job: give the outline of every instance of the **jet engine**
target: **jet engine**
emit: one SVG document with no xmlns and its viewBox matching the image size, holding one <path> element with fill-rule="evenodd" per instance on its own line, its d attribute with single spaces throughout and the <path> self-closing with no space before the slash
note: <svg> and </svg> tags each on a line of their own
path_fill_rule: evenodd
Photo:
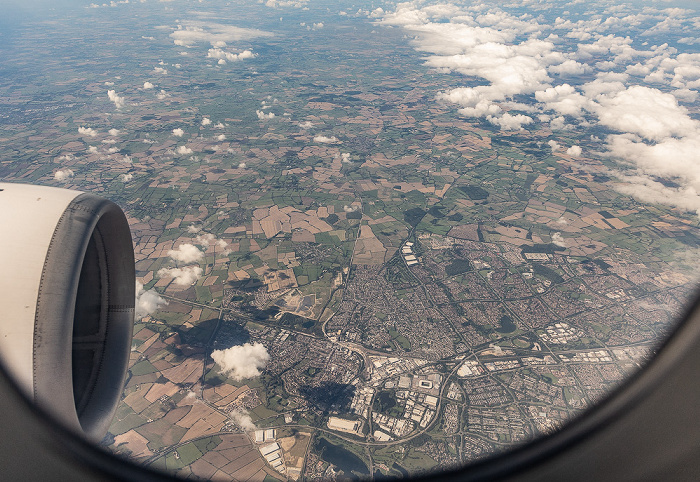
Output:
<svg viewBox="0 0 700 482">
<path fill-rule="evenodd" d="M 57 188 L 0 182 L 0 359 L 23 393 L 38 406 L 68 427 L 94 441 L 102 439 L 107 431 L 120 399 L 128 365 L 132 336 L 135 296 L 135 273 L 133 249 L 129 226 L 121 209 L 114 203 L 95 195 Z"/>
</svg>

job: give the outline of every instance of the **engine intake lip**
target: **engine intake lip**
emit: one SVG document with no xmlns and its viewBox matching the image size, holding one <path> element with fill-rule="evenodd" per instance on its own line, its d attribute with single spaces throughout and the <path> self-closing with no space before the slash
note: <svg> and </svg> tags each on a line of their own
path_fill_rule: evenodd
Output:
<svg viewBox="0 0 700 482">
<path fill-rule="evenodd" d="M 128 364 L 133 330 L 135 275 L 133 249 L 129 227 L 123 212 L 115 203 L 90 194 L 81 194 L 69 203 L 58 222 L 48 247 L 38 293 L 33 338 L 33 393 L 35 402 L 70 428 L 83 434 L 92 440 L 100 440 L 106 433 L 121 397 Z"/>
</svg>

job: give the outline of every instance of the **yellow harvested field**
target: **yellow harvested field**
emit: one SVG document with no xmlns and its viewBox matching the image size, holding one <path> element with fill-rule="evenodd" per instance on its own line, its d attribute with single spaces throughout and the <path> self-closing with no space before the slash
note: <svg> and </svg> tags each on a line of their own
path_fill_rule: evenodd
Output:
<svg viewBox="0 0 700 482">
<path fill-rule="evenodd" d="M 151 450 L 147 447 L 148 440 L 143 436 L 132 429 L 121 435 L 116 436 L 114 444 L 116 446 L 124 445 L 131 451 L 131 455 L 136 458 L 149 456 L 153 454 Z"/>
<path fill-rule="evenodd" d="M 180 387 L 169 381 L 164 384 L 158 383 L 154 384 L 144 398 L 152 403 L 154 402 L 164 395 L 171 396 L 178 392 L 179 388 Z"/>
<path fill-rule="evenodd" d="M 179 384 L 184 383 L 190 378 L 193 373 L 195 373 L 197 379 L 201 375 L 203 362 L 199 357 L 189 357 L 182 363 L 172 368 L 164 370 L 161 373 L 164 377 L 175 383 Z"/>
</svg>

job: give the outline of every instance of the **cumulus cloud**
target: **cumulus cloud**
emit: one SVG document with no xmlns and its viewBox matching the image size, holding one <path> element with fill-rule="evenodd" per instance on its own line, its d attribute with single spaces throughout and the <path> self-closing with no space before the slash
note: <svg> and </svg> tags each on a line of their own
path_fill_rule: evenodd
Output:
<svg viewBox="0 0 700 482">
<path fill-rule="evenodd" d="M 258 55 L 249 50 L 244 50 L 238 53 L 227 52 L 219 48 L 210 48 L 206 56 L 209 58 L 219 59 L 219 64 L 224 64 L 228 61 L 234 62 L 246 59 L 254 58 Z"/>
<path fill-rule="evenodd" d="M 174 136 L 181 137 L 184 135 L 184 130 L 180 128 L 176 128 L 172 130 L 172 133 Z"/>
<path fill-rule="evenodd" d="M 309 129 L 313 127 L 315 125 L 310 121 L 306 121 L 299 123 L 299 127 L 303 129 Z"/>
<path fill-rule="evenodd" d="M 246 432 L 250 432 L 255 431 L 256 427 L 252 420 L 250 416 L 247 412 L 241 411 L 235 409 L 228 414 L 238 426 Z"/>
<path fill-rule="evenodd" d="M 84 127 L 80 126 L 82 127 L 78 127 L 78 130 L 79 134 L 86 136 L 94 137 L 97 135 L 97 131 L 96 131 L 92 128 L 88 127 Z"/>
<path fill-rule="evenodd" d="M 200 232 L 203 229 L 201 228 L 203 227 L 192 224 L 187 227 L 187 232 L 191 234 L 195 234 Z"/>
<path fill-rule="evenodd" d="M 275 114 L 272 112 L 266 113 L 260 110 L 256 110 L 256 114 L 259 120 L 263 120 L 275 118 Z"/>
<path fill-rule="evenodd" d="M 322 143 L 333 143 L 338 142 L 338 139 L 334 136 L 329 137 L 324 135 L 318 135 L 313 138 L 314 143 L 315 142 Z"/>
<path fill-rule="evenodd" d="M 617 175 L 622 181 L 619 190 L 649 202 L 661 202 L 697 212 L 700 202 L 700 128 L 695 105 L 687 109 L 683 104 L 692 104 L 700 100 L 700 54 L 683 52 L 683 45 L 697 44 L 690 32 L 700 24 L 693 12 L 647 7 L 635 13 L 628 5 L 607 6 L 602 16 L 590 9 L 587 19 L 566 12 L 549 25 L 544 24 L 546 16 L 511 14 L 505 10 L 514 5 L 473 2 L 463 7 L 450 4 L 428 5 L 426 1 L 396 3 L 390 10 L 379 9 L 357 12 L 375 19 L 375 24 L 401 28 L 415 49 L 422 53 L 425 63 L 437 73 L 458 73 L 468 78 L 469 86 L 456 86 L 435 95 L 438 102 L 455 106 L 462 116 L 483 118 L 505 130 L 517 130 L 538 120 L 554 130 L 600 127 L 611 131 L 604 140 L 607 154 L 631 168 Z M 652 37 L 648 42 L 636 42 L 629 33 L 657 34 L 672 31 L 681 33 L 679 45 Z M 587 145 L 564 147 L 552 140 L 547 143 L 553 151 L 563 151 L 572 156 L 580 156 Z M 599 150 L 602 139 L 590 137 Z M 531 1 L 541 9 L 547 8 L 543 2 Z M 610 32 L 626 32 L 621 37 Z"/>
<path fill-rule="evenodd" d="M 155 290 L 144 290 L 143 284 L 137 281 L 136 282 L 135 315 L 137 321 L 144 317 L 153 313 L 161 307 L 167 305 L 167 301 L 162 298 Z"/>
<path fill-rule="evenodd" d="M 551 242 L 556 245 L 562 247 L 567 247 L 566 243 L 560 232 L 555 232 L 551 237 Z"/>
<path fill-rule="evenodd" d="M 178 155 L 189 155 L 193 153 L 192 149 L 185 146 L 179 146 L 175 149 L 175 153 Z"/>
<path fill-rule="evenodd" d="M 180 245 L 175 249 L 167 251 L 167 255 L 173 259 L 185 263 L 189 263 L 198 261 L 203 258 L 204 254 L 201 250 L 192 244 L 186 243 Z"/>
<path fill-rule="evenodd" d="M 238 164 L 238 168 L 241 169 L 245 169 L 247 166 L 245 162 L 241 162 Z"/>
<path fill-rule="evenodd" d="M 357 211 L 359 208 L 358 206 L 354 206 L 344 205 L 343 208 L 344 212 L 349 213 Z"/>
<path fill-rule="evenodd" d="M 202 246 L 208 247 L 211 245 L 213 245 L 221 250 L 222 254 L 227 255 L 231 253 L 228 243 L 222 239 L 217 239 L 216 236 L 210 233 L 202 233 L 196 237 L 196 243 Z"/>
<path fill-rule="evenodd" d="M 273 36 L 272 33 L 256 29 L 236 27 L 236 26 L 210 22 L 205 23 L 192 21 L 187 21 L 178 26 L 176 30 L 170 34 L 170 37 L 176 45 L 185 46 L 192 46 L 198 43 L 208 43 L 216 47 L 224 47 L 227 43 L 256 38 Z"/>
<path fill-rule="evenodd" d="M 504 20 L 509 20 L 514 26 L 518 19 L 492 19 L 493 26 L 483 27 L 468 24 L 431 21 L 430 7 L 418 8 L 403 3 L 393 15 L 385 16 L 381 23 L 399 25 L 420 37 L 415 40 L 416 48 L 434 54 L 426 58 L 426 64 L 443 72 L 457 72 L 467 76 L 485 79 L 489 84 L 475 87 L 463 87 L 439 94 L 437 99 L 456 103 L 462 107 L 459 113 L 474 117 L 496 115 L 500 109 L 496 103 L 520 94 L 528 94 L 548 87 L 551 80 L 546 67 L 557 60 L 561 63 L 562 59 L 552 57 L 553 46 L 551 42 L 532 38 L 515 44 L 516 33 L 512 28 L 498 28 Z M 521 21 L 517 28 L 531 28 Z M 446 11 L 446 16 L 454 12 Z"/>
<path fill-rule="evenodd" d="M 216 240 L 216 238 L 213 234 L 209 233 L 202 233 L 202 234 L 196 237 L 197 244 L 204 245 L 202 246 L 207 246 Z"/>
<path fill-rule="evenodd" d="M 664 204 L 695 213 L 700 217 L 700 192 L 694 186 L 689 186 L 669 187 L 644 174 L 632 175 L 618 174 L 618 178 L 623 182 L 615 186 L 620 193 L 629 195 L 642 202 Z"/>
<path fill-rule="evenodd" d="M 116 136 L 120 134 L 120 130 L 115 128 L 111 128 L 113 129 L 109 129 L 108 133 L 112 136 Z"/>
<path fill-rule="evenodd" d="M 582 154 L 582 150 L 581 146 L 573 145 L 566 150 L 566 154 L 573 156 L 579 156 Z"/>
<path fill-rule="evenodd" d="M 228 243 L 225 240 L 221 239 L 217 239 L 216 243 L 215 244 L 217 248 L 221 249 L 221 251 L 224 256 L 228 256 L 232 251 L 229 247 Z"/>
<path fill-rule="evenodd" d="M 486 118 L 491 123 L 500 126 L 501 129 L 506 130 L 518 130 L 523 129 L 523 125 L 531 124 L 534 120 L 530 117 L 522 114 L 516 114 L 514 115 L 506 113 L 499 117 L 489 116 Z"/>
<path fill-rule="evenodd" d="M 221 134 L 217 136 L 216 135 L 216 139 L 219 141 L 224 141 L 226 138 L 227 137 L 223 134 Z"/>
<path fill-rule="evenodd" d="M 203 126 L 206 126 L 211 124 L 211 120 L 207 117 L 204 117 L 201 122 L 202 127 Z"/>
<path fill-rule="evenodd" d="M 66 168 L 64 169 L 60 169 L 54 173 L 54 179 L 61 182 L 65 181 L 73 177 L 74 177 L 74 172 L 70 169 Z"/>
<path fill-rule="evenodd" d="M 571 59 L 568 59 L 560 64 L 547 67 L 549 72 L 555 74 L 562 76 L 576 76 L 584 74 L 591 69 L 585 64 L 583 64 Z"/>
<path fill-rule="evenodd" d="M 133 174 L 131 173 L 127 173 L 125 174 L 121 174 L 120 179 L 121 182 L 126 183 L 132 180 L 133 178 Z"/>
<path fill-rule="evenodd" d="M 152 89 L 154 88 L 154 84 L 148 81 L 145 81 L 143 85 L 143 89 L 148 90 L 148 89 Z"/>
<path fill-rule="evenodd" d="M 568 84 L 563 84 L 555 87 L 551 87 L 544 90 L 535 92 L 535 96 L 536 100 L 544 104 L 546 110 L 553 110 L 561 114 L 577 117 L 582 116 L 582 110 L 590 105 L 590 100 L 584 96 L 577 92 L 575 88 Z"/>
<path fill-rule="evenodd" d="M 601 124 L 622 132 L 637 134 L 649 140 L 658 141 L 674 136 L 685 136 L 692 135 L 698 131 L 699 123 L 690 117 L 686 108 L 679 105 L 677 100 L 672 94 L 664 93 L 657 89 L 637 85 L 618 92 L 598 96 L 595 110 Z"/>
<path fill-rule="evenodd" d="M 190 286 L 193 284 L 202 276 L 203 272 L 202 268 L 198 266 L 188 266 L 181 268 L 162 268 L 156 273 L 160 277 L 172 277 L 175 284 L 181 286 Z"/>
<path fill-rule="evenodd" d="M 346 163 L 352 162 L 351 161 L 351 154 L 349 153 L 341 153 L 341 162 Z"/>
<path fill-rule="evenodd" d="M 221 373 L 231 378 L 235 381 L 256 377 L 261 374 L 260 370 L 264 368 L 269 360 L 270 356 L 265 346 L 260 343 L 245 343 L 244 345 L 234 346 L 224 350 L 214 350 L 211 354 L 212 359 L 219 365 Z"/>
<path fill-rule="evenodd" d="M 108 90 L 108 99 L 114 103 L 116 108 L 118 109 L 122 108 L 125 104 L 125 99 L 117 94 L 115 90 Z"/>
</svg>

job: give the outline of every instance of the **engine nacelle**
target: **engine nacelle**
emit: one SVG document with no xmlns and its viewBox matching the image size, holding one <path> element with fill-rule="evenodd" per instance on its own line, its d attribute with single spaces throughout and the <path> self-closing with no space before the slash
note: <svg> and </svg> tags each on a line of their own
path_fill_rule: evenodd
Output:
<svg viewBox="0 0 700 482">
<path fill-rule="evenodd" d="M 133 249 L 129 226 L 122 211 L 116 204 L 95 195 L 57 188 L 0 182 L 0 359 L 25 395 L 64 424 L 96 441 L 104 437 L 119 403 L 127 370 L 132 337 L 135 296 L 135 274 Z"/>
</svg>

